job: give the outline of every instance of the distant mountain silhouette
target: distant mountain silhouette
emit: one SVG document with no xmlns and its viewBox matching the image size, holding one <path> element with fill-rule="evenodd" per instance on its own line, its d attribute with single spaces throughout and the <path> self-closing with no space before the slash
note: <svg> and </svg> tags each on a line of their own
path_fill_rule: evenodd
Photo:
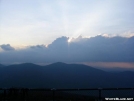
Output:
<svg viewBox="0 0 134 101">
<path fill-rule="evenodd" d="M 123 68 L 119 67 L 110 68 L 106 67 L 94 67 L 108 72 L 119 72 L 132 71 L 134 72 L 134 68 L 125 68 L 121 67 Z"/>
<path fill-rule="evenodd" d="M 101 87 L 134 87 L 134 79 L 134 72 L 128 72 L 114 73 L 106 72 L 102 70 L 97 69 L 89 66 L 78 64 L 67 64 L 59 62 L 45 66 L 41 66 L 29 63 L 19 64 L 15 65 L 5 66 L 4 68 L 0 68 L 0 87 L 19 87 L 38 88 L 82 88 Z"/>
<path fill-rule="evenodd" d="M 5 66 L 1 64 L 0 63 L 0 68 Z"/>
</svg>

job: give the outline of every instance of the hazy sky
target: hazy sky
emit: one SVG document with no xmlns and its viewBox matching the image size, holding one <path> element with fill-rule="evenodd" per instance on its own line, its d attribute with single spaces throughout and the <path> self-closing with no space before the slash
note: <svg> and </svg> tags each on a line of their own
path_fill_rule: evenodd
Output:
<svg viewBox="0 0 134 101">
<path fill-rule="evenodd" d="M 133 35 L 134 31 L 134 0 L 0 0 L 0 45 L 3 44 L 10 44 L 13 46 L 24 46 L 42 44 L 49 44 L 54 40 L 59 37 L 63 36 L 72 37 L 76 37 L 80 35 L 85 36 L 95 36 L 99 34 L 121 35 Z"/>
</svg>

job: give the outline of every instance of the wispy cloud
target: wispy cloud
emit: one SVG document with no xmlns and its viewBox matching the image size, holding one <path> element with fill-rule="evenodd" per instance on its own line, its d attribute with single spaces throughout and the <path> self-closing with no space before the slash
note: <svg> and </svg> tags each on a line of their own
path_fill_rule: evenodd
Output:
<svg viewBox="0 0 134 101">
<path fill-rule="evenodd" d="M 2 0 L 1 3 L 1 10 L 0 31 L 0 44 L 9 43 L 13 45 L 19 45 L 23 44 L 27 45 L 46 44 L 47 44 L 51 43 L 54 39 L 59 37 L 61 36 L 76 37 L 80 35 L 87 36 L 95 36 L 101 33 L 105 33 L 122 35 L 122 33 L 129 32 L 133 32 L 134 21 L 132 20 L 134 17 L 133 9 L 133 5 L 134 1 L 132 0 L 127 1 L 117 0 L 108 1 L 104 0 L 99 1 L 97 0 L 91 1 L 93 0 L 84 0 L 80 1 L 64 0 L 31 0 L 15 1 L 17 0 L 8 1 Z"/>
</svg>

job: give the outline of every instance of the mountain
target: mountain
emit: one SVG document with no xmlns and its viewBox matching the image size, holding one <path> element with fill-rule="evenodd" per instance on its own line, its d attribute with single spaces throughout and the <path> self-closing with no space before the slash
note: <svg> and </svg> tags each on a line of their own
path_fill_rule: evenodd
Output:
<svg viewBox="0 0 134 101">
<path fill-rule="evenodd" d="M 39 66 L 34 64 L 28 63 L 24 63 L 26 64 L 13 65 L 7 66 L 1 69 L 1 76 L 0 80 L 2 81 L 0 84 L 1 85 L 3 85 L 0 87 L 30 87 L 28 88 L 32 87 L 36 87 L 41 86 L 38 84 L 36 83 L 38 82 L 41 84 L 43 82 L 40 82 L 44 80 L 40 78 L 42 78 L 45 76 L 43 75 L 44 76 L 40 75 L 43 74 L 41 66 Z M 37 84 L 37 86 L 35 85 Z"/>
<path fill-rule="evenodd" d="M 0 68 L 5 66 L 1 64 L 0 63 Z"/>
<path fill-rule="evenodd" d="M 5 66 L 4 68 L 0 68 L 0 88 L 3 87 L 19 87 L 38 88 L 85 88 L 111 87 L 134 87 L 134 79 L 130 79 L 133 78 L 134 78 L 134 72 L 128 72 L 112 73 L 101 70 L 88 66 L 80 64 L 67 64 L 59 62 L 45 66 L 41 66 L 29 63 L 19 64 L 15 65 Z"/>
<path fill-rule="evenodd" d="M 112 68 L 102 67 L 94 67 L 108 72 L 120 72 L 129 71 L 133 71 L 134 73 L 134 68 L 126 68 L 116 67 Z"/>
</svg>

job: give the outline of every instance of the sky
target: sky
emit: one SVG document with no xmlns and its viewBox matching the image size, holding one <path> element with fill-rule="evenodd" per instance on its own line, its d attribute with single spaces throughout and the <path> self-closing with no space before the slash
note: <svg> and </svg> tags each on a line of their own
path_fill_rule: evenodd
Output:
<svg viewBox="0 0 134 101">
<path fill-rule="evenodd" d="M 134 68 L 134 34 L 134 10 L 134 0 L 0 0 L 0 63 L 5 64 L 19 63 L 28 62 L 41 64 L 45 64 L 62 61 L 60 62 L 79 63 L 83 63 L 88 65 L 106 67 L 123 67 Z"/>
<path fill-rule="evenodd" d="M 98 35 L 107 35 L 114 36 L 118 35 L 125 36 L 130 36 L 134 35 L 134 10 L 133 12 L 134 6 L 134 0 L 0 0 L 0 45 L 5 44 L 9 44 L 17 48 L 18 47 L 22 48 L 23 47 L 31 45 L 37 45 L 42 44 L 47 45 L 52 43 L 55 39 L 59 37 L 64 36 L 71 38 L 73 37 L 75 38 L 81 35 L 84 37 L 92 37 Z"/>
</svg>

